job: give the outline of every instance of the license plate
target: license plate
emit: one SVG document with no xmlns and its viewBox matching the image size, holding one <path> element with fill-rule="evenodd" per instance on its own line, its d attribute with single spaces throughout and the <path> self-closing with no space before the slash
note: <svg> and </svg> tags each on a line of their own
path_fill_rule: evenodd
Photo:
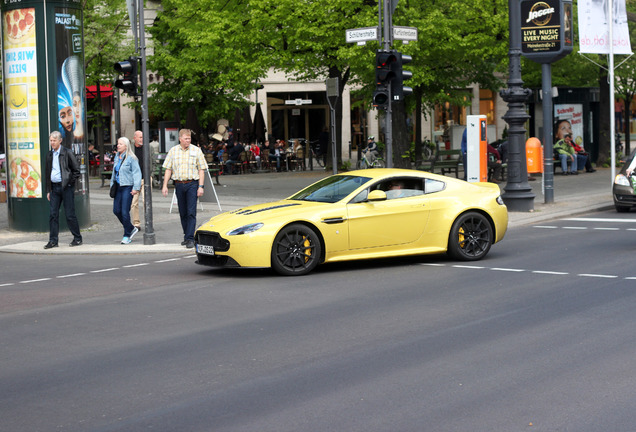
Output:
<svg viewBox="0 0 636 432">
<path fill-rule="evenodd" d="M 213 255 L 215 254 L 213 246 L 197 244 L 197 252 L 203 254 L 209 255 Z"/>
</svg>

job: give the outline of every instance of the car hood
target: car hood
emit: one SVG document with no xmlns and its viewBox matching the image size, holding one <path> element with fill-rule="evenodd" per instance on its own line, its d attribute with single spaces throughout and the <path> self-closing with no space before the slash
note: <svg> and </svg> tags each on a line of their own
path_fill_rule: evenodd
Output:
<svg viewBox="0 0 636 432">
<path fill-rule="evenodd" d="M 311 220 L 319 216 L 320 219 L 321 209 L 327 210 L 334 209 L 334 204 L 293 200 L 286 199 L 278 201 L 244 207 L 239 209 L 223 213 L 210 219 L 199 228 L 202 229 L 220 231 L 236 228 L 251 223 L 276 221 L 284 224 L 289 218 L 300 219 L 304 219 L 303 214 L 312 215 Z"/>
</svg>

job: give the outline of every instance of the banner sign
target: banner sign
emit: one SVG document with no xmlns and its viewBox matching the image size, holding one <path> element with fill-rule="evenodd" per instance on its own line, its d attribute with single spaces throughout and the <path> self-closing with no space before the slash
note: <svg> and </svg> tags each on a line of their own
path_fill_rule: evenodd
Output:
<svg viewBox="0 0 636 432">
<path fill-rule="evenodd" d="M 578 0 L 579 37 L 580 53 L 605 54 L 609 54 L 610 50 L 609 39 L 609 18 L 608 3 L 613 6 L 613 21 L 612 25 L 613 35 L 613 53 L 632 55 L 625 3 L 625 0 L 614 0 L 610 2 L 607 0 Z"/>
<path fill-rule="evenodd" d="M 7 187 L 10 198 L 43 198 L 43 193 L 40 151 L 39 116 L 38 98 L 35 11 L 34 7 L 5 11 L 3 15 L 4 104 L 5 102 L 7 147 L 9 165 L 8 176 L 9 183 Z"/>
</svg>

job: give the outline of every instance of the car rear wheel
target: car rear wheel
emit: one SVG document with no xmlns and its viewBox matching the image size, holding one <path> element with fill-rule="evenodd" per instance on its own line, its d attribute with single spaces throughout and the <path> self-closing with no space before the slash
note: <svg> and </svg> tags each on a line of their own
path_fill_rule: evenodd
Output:
<svg viewBox="0 0 636 432">
<path fill-rule="evenodd" d="M 456 259 L 464 261 L 472 261 L 481 259 L 486 256 L 489 251 L 492 244 L 493 237 L 493 227 L 486 217 L 479 213 L 474 212 L 470 212 L 460 216 L 454 223 L 451 229 L 449 238 L 448 251 L 450 255 Z"/>
<path fill-rule="evenodd" d="M 301 224 L 293 224 L 281 230 L 274 240 L 271 257 L 272 265 L 273 269 L 280 274 L 285 275 L 303 275 L 308 273 L 314 269 L 319 263 L 321 252 L 321 245 L 318 236 L 313 229 Z"/>
</svg>

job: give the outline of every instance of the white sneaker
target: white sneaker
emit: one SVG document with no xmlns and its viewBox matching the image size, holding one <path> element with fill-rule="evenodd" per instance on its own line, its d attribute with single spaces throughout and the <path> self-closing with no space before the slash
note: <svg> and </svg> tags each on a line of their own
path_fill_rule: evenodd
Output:
<svg viewBox="0 0 636 432">
<path fill-rule="evenodd" d="M 130 244 L 131 242 L 131 238 L 129 237 L 124 236 L 122 239 L 121 244 Z"/>
<path fill-rule="evenodd" d="M 131 242 L 133 238 L 139 231 L 140 230 L 136 227 L 135 226 L 131 233 L 130 237 L 129 238 Z"/>
</svg>

